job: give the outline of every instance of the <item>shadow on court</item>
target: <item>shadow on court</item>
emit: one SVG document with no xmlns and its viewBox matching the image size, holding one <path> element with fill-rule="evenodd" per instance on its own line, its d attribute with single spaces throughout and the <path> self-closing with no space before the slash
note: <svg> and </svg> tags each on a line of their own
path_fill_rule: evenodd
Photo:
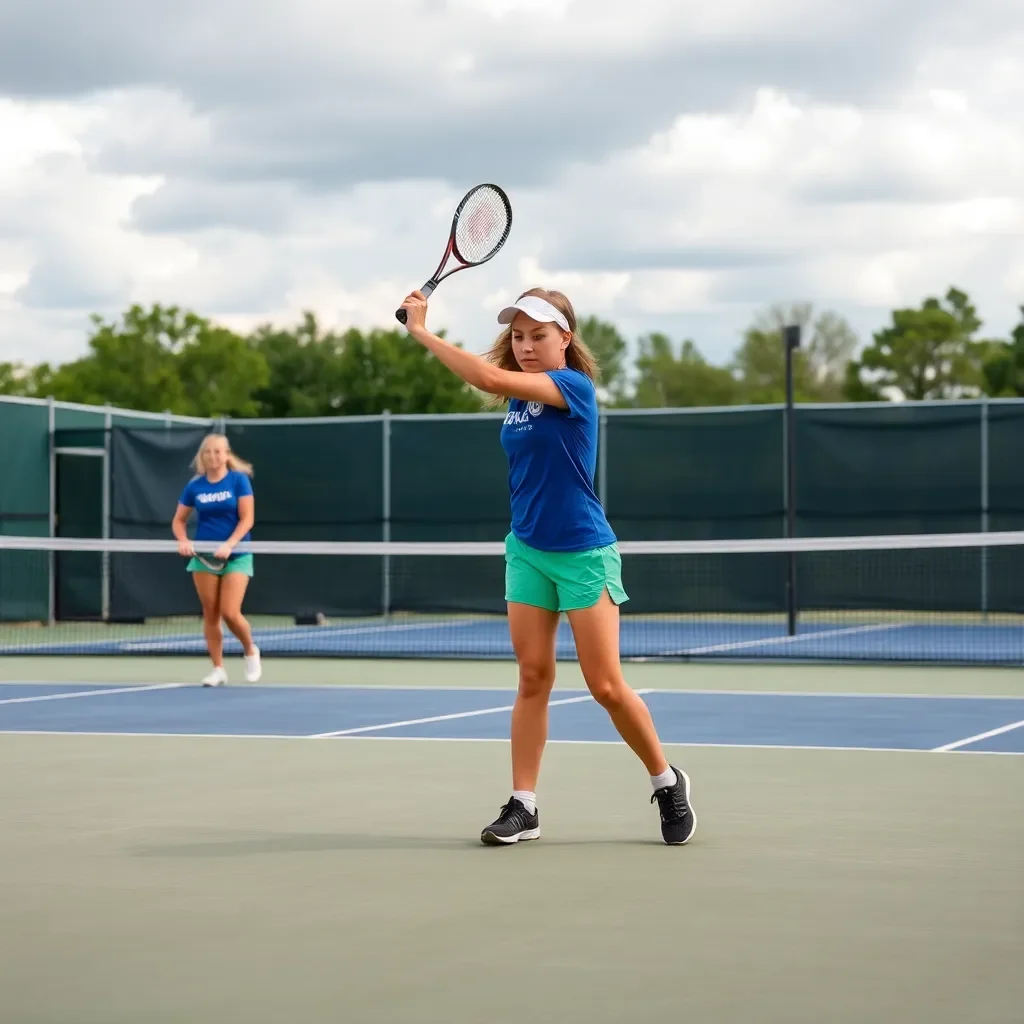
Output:
<svg viewBox="0 0 1024 1024">
<path fill-rule="evenodd" d="M 353 833 L 321 833 L 317 834 L 274 834 L 126 848 L 125 852 L 135 857 L 191 858 L 253 856 L 271 854 L 334 851 L 411 851 L 436 850 L 480 856 L 499 856 L 506 847 L 486 846 L 477 839 L 412 836 L 387 836 Z M 660 840 L 622 838 L 615 840 L 591 838 L 545 838 L 542 843 L 525 842 L 520 849 L 560 846 L 662 846 Z"/>
</svg>

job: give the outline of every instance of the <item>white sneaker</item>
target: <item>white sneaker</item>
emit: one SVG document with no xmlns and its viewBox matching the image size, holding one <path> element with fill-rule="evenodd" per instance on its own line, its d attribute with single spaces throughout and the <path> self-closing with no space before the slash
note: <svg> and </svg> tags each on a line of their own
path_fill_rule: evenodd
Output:
<svg viewBox="0 0 1024 1024">
<path fill-rule="evenodd" d="M 217 687 L 225 685 L 228 679 L 226 671 L 223 667 L 215 667 L 202 681 L 203 687 Z"/>
<path fill-rule="evenodd" d="M 254 682 L 258 681 L 262 674 L 260 650 L 254 645 L 254 655 L 244 657 L 245 667 L 245 677 L 248 682 Z"/>
</svg>

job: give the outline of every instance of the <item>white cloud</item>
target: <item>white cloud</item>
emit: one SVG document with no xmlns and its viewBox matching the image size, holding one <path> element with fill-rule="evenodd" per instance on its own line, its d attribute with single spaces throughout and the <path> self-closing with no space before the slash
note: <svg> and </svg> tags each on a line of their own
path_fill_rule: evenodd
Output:
<svg viewBox="0 0 1024 1024">
<path fill-rule="evenodd" d="M 864 324 L 870 311 L 884 312 L 895 304 L 912 305 L 957 283 L 977 296 L 984 316 L 1005 331 L 1017 311 L 1009 285 L 1024 257 L 1024 134 L 1021 123 L 995 116 L 961 92 L 941 92 L 922 82 L 881 110 L 823 103 L 764 88 L 739 109 L 680 117 L 645 146 L 619 153 L 601 165 L 576 168 L 563 189 L 575 199 L 560 221 L 558 262 L 569 265 L 632 268 L 631 283 L 607 312 L 614 318 L 617 308 L 649 314 L 720 309 L 723 320 L 730 315 L 724 299 L 740 304 L 744 288 L 754 301 L 805 299 L 830 304 Z M 706 348 L 721 358 L 736 336 L 719 333 Z M 1024 73 L 1014 78 L 1002 67 L 1002 85 L 1024 97 Z M 673 262 L 683 266 L 699 260 L 705 266 L 645 273 L 640 268 Z M 767 282 L 775 294 L 761 291 Z"/>
<path fill-rule="evenodd" d="M 546 20 L 559 20 L 564 19 L 573 0 L 454 0 L 453 5 L 454 10 L 475 13 L 483 13 L 500 20 L 511 14 L 526 14 Z"/>
<path fill-rule="evenodd" d="M 22 185 L 35 164 L 54 154 L 79 155 L 82 149 L 79 137 L 90 119 L 90 111 L 71 105 L 60 103 L 27 105 L 0 96 L 0 129 L 6 142 L 0 152 L 0 185 L 6 191 L 16 189 Z"/>
<path fill-rule="evenodd" d="M 72 358 L 82 352 L 89 311 L 115 316 L 129 301 L 183 303 L 240 328 L 266 320 L 293 320 L 310 307 L 330 326 L 391 327 L 397 302 L 434 271 L 458 197 L 477 180 L 497 180 L 511 190 L 515 214 L 511 241 L 492 263 L 444 281 L 432 300 L 431 321 L 479 350 L 495 336 L 495 308 L 535 283 L 564 289 L 580 311 L 613 319 L 631 336 L 656 330 L 694 338 L 709 358 L 725 360 L 755 308 L 773 301 L 809 300 L 848 316 L 865 340 L 893 308 L 958 285 L 969 291 L 991 331 L 1008 331 L 1024 298 L 1024 71 L 1021 15 L 982 0 L 973 18 L 963 0 L 927 6 L 785 0 L 771 7 L 745 0 L 710 5 L 651 0 L 390 0 L 358 10 L 315 0 L 266 0 L 262 20 L 246 18 L 238 0 L 151 10 L 155 20 L 117 18 L 118 0 L 100 5 L 88 30 L 110 59 L 102 82 L 45 33 L 45 3 L 17 9 L 37 31 L 31 63 L 0 45 L 0 86 L 20 74 L 30 85 L 0 100 L 0 358 Z M 30 97 L 49 75 L 62 99 Z"/>
</svg>

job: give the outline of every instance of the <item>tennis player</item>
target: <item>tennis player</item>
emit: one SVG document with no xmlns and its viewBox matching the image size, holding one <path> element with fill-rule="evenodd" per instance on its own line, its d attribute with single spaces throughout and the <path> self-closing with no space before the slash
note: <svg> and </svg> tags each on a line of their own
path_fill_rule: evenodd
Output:
<svg viewBox="0 0 1024 1024">
<path fill-rule="evenodd" d="M 242 603 L 254 566 L 252 553 L 235 553 L 234 548 L 241 542 L 250 540 L 254 517 L 254 496 L 251 482 L 252 466 L 233 453 L 225 436 L 213 433 L 204 438 L 193 462 L 194 476 L 185 486 L 179 499 L 172 525 L 181 556 L 191 556 L 186 568 L 192 575 L 202 606 L 205 638 L 214 669 L 202 680 L 203 686 L 218 687 L 228 682 L 223 663 L 222 619 L 243 645 L 246 680 L 255 683 L 261 676 L 260 651 L 253 641 L 250 625 L 242 613 Z M 198 559 L 185 529 L 193 508 L 197 515 L 196 540 L 222 541 L 213 558 L 227 561 L 221 569 L 211 568 Z"/>
<path fill-rule="evenodd" d="M 485 844 L 506 844 L 540 837 L 536 789 L 547 732 L 547 711 L 556 671 L 555 644 L 560 612 L 568 613 L 582 672 L 592 696 L 608 713 L 620 735 L 645 765 L 659 807 L 663 840 L 672 845 L 688 843 L 695 829 L 688 775 L 667 762 L 647 706 L 623 679 L 619 654 L 619 605 L 627 599 L 621 580 L 621 561 L 614 534 L 594 490 L 598 434 L 595 360 L 578 335 L 575 311 L 563 293 L 531 288 L 497 315 L 504 329 L 485 358 L 469 353 L 431 333 L 425 325 L 427 301 L 419 290 L 405 299 L 408 332 L 465 382 L 509 404 L 500 439 L 508 458 L 511 499 L 511 530 L 506 539 L 506 597 L 511 638 L 520 671 L 511 724 L 512 795 L 497 817 L 480 835 Z"/>
</svg>

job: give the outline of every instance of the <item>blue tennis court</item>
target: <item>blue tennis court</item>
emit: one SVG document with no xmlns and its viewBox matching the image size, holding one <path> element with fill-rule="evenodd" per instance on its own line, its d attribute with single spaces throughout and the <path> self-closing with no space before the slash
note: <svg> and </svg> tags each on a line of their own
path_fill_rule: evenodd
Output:
<svg viewBox="0 0 1024 1024">
<path fill-rule="evenodd" d="M 1015 623 L 871 621 L 802 623 L 795 635 L 788 635 L 784 622 L 702 618 L 672 619 L 623 616 L 620 639 L 623 657 L 632 659 L 733 658 L 784 660 L 888 661 L 975 664 L 1024 665 L 1024 626 Z M 254 635 L 264 653 L 323 655 L 343 657 L 456 657 L 506 660 L 513 657 L 506 619 L 496 617 L 259 628 Z M 206 645 L 199 626 L 171 631 L 156 624 L 128 633 L 100 625 L 75 626 L 53 638 L 20 636 L 16 644 L 0 640 L 0 654 L 103 655 L 204 654 Z M 558 657 L 569 660 L 576 656 L 569 624 L 562 622 L 558 636 Z M 238 643 L 231 635 L 225 636 L 225 652 L 238 654 Z"/>
<path fill-rule="evenodd" d="M 172 684 L 137 686 L 0 683 L 0 732 L 92 733 L 188 736 L 329 738 L 372 737 L 413 740 L 506 740 L 514 691 L 503 689 L 263 686 L 210 689 Z M 1024 697 L 946 697 L 641 690 L 667 743 L 716 746 L 928 751 L 944 749 L 1024 755 Z M 621 743 L 604 711 L 582 690 L 555 691 L 550 712 L 550 740 L 554 742 Z"/>
</svg>

